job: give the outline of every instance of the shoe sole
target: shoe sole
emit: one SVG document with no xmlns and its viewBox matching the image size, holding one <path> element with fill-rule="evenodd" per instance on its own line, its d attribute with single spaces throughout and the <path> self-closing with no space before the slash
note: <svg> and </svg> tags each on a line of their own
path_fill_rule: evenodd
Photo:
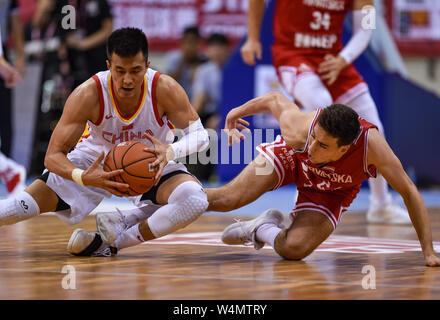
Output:
<svg viewBox="0 0 440 320">
<path fill-rule="evenodd" d="M 97 215 L 96 213 L 96 224 L 102 240 L 105 244 L 109 244 L 113 243 L 116 239 L 116 236 L 110 222 L 108 220 L 106 216 L 98 213 Z"/>
<path fill-rule="evenodd" d="M 80 232 L 84 229 L 77 228 L 79 229 L 75 229 L 70 238 L 68 243 L 67 250 L 68 252 L 72 254 L 76 253 L 77 252 L 73 252 L 72 247 L 74 243 L 77 239 L 79 232 Z"/>
</svg>

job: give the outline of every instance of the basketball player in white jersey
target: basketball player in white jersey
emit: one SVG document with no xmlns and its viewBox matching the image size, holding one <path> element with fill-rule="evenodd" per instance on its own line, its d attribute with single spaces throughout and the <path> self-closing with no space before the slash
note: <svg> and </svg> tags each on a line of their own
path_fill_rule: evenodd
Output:
<svg viewBox="0 0 440 320">
<path fill-rule="evenodd" d="M 92 211 L 104 198 L 112 195 L 123 196 L 129 185 L 112 181 L 112 177 L 122 171 L 105 172 L 101 164 L 106 153 L 114 146 L 124 141 L 135 140 L 147 144 L 158 158 L 152 165 L 158 167 L 157 183 L 149 192 L 131 199 L 139 208 L 126 211 L 118 211 L 114 214 L 96 216 L 101 226 L 118 218 L 127 227 L 122 236 L 115 240 L 101 227 L 101 233 L 75 229 L 68 244 L 68 251 L 74 255 L 89 256 L 104 256 L 116 254 L 117 250 L 168 234 L 184 227 L 199 217 L 208 207 L 207 197 L 198 180 L 188 173 L 184 165 L 173 160 L 204 149 L 209 145 L 208 136 L 182 87 L 173 79 L 149 68 L 147 37 L 140 29 L 124 28 L 113 32 L 107 41 L 108 70 L 98 73 L 75 89 L 67 100 L 61 117 L 51 137 L 45 159 L 46 170 L 44 174 L 17 196 L 0 201 L 0 225 L 10 224 L 25 220 L 46 212 L 54 212 L 68 224 L 77 224 Z M 174 144 L 173 126 L 184 131 L 184 136 Z"/>
</svg>

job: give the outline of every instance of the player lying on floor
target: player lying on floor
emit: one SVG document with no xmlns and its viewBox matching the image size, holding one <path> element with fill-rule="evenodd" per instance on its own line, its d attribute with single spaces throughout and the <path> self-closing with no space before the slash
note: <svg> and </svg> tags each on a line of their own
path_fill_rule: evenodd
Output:
<svg viewBox="0 0 440 320">
<path fill-rule="evenodd" d="M 440 261 L 433 248 L 430 221 L 423 199 L 415 186 L 407 175 L 398 159 L 384 138 L 378 131 L 376 126 L 359 117 L 354 110 L 344 105 L 334 104 L 329 107 L 308 113 L 302 113 L 296 105 L 279 93 L 271 93 L 249 101 L 241 106 L 230 111 L 225 122 L 225 129 L 230 130 L 232 139 L 245 138 L 237 129 L 243 129 L 243 117 L 260 113 L 271 112 L 280 124 L 281 134 L 274 142 L 261 144 L 256 148 L 260 153 L 237 177 L 227 184 L 218 188 L 206 189 L 210 205 L 207 210 L 226 212 L 239 208 L 253 201 L 265 193 L 291 183 L 296 184 L 298 191 L 298 199 L 289 219 L 283 219 L 283 215 L 277 210 L 269 210 L 253 220 L 234 223 L 223 231 L 222 238 L 224 243 L 233 245 L 238 244 L 253 243 L 256 249 L 260 249 L 266 243 L 270 244 L 279 255 L 287 259 L 303 259 L 315 250 L 336 228 L 344 211 L 346 211 L 359 192 L 362 182 L 381 173 L 392 187 L 403 197 L 411 219 L 418 236 L 424 256 L 424 261 L 427 266 L 440 266 Z"/>
</svg>

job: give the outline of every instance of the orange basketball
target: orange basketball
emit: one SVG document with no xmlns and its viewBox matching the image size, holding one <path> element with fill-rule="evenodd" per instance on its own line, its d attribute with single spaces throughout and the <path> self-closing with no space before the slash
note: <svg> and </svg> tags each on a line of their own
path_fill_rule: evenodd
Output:
<svg viewBox="0 0 440 320">
<path fill-rule="evenodd" d="M 119 169 L 123 169 L 125 171 L 119 175 L 114 177 L 113 180 L 119 182 L 129 184 L 129 195 L 134 196 L 142 194 L 148 191 L 156 183 L 154 178 L 157 170 L 150 165 L 156 160 L 155 154 L 142 150 L 148 146 L 138 141 L 128 141 L 120 143 L 112 148 L 107 155 L 104 161 L 104 170 L 108 172 Z"/>
</svg>

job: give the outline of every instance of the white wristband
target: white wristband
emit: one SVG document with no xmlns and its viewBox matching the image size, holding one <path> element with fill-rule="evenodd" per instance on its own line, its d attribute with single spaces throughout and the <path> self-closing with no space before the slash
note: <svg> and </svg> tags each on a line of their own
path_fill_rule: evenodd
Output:
<svg viewBox="0 0 440 320">
<path fill-rule="evenodd" d="M 82 175 L 84 171 L 84 170 L 77 168 L 75 168 L 72 172 L 72 180 L 77 183 L 81 185 L 84 185 L 82 179 Z"/>
</svg>

